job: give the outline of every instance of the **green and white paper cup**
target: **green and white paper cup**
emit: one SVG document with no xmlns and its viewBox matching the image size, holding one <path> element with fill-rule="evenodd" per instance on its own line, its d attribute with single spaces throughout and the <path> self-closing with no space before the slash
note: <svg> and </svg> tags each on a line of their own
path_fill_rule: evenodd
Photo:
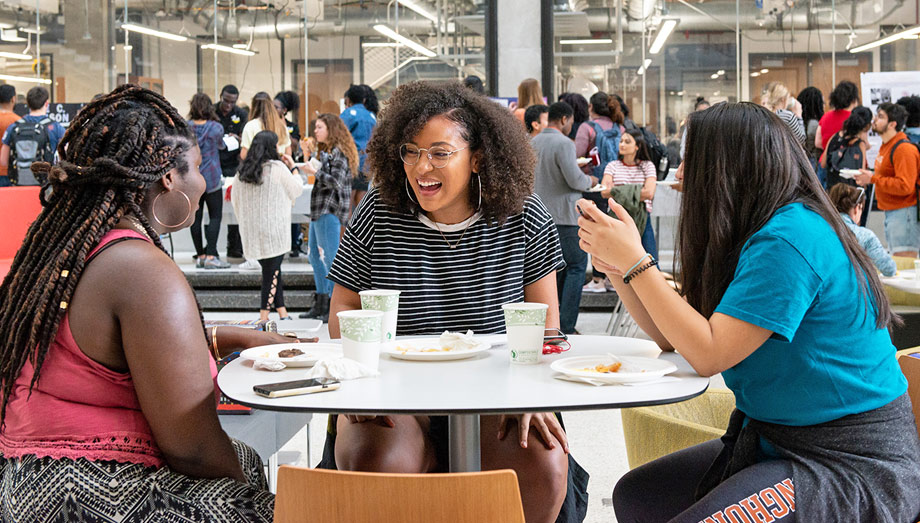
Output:
<svg viewBox="0 0 920 523">
<path fill-rule="evenodd" d="M 377 370 L 379 363 L 383 314 L 383 311 L 365 310 L 338 311 L 337 315 L 339 322 L 344 357 L 357 361 L 370 368 Z"/>
<path fill-rule="evenodd" d="M 508 343 L 512 363 L 521 364 L 539 364 L 542 358 L 543 341 L 548 305 L 543 303 L 537 303 L 523 302 L 503 305 Z"/>
<path fill-rule="evenodd" d="M 382 336 L 381 342 L 385 342 L 394 341 L 396 334 L 400 291 L 396 290 L 377 289 L 375 290 L 367 290 L 359 292 L 363 310 L 375 310 L 384 312 L 381 332 Z"/>
</svg>

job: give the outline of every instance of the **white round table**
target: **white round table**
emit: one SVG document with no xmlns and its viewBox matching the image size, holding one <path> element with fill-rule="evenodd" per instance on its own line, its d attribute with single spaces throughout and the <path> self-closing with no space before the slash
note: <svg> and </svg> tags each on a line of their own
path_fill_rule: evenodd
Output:
<svg viewBox="0 0 920 523">
<path fill-rule="evenodd" d="M 479 470 L 479 414 L 493 414 L 623 408 L 680 402 L 702 394 L 709 386 L 709 379 L 697 375 L 683 358 L 675 353 L 661 353 L 661 358 L 675 363 L 679 370 L 669 375 L 679 379 L 653 384 L 596 386 L 555 379 L 550 362 L 565 357 L 612 353 L 618 355 L 655 356 L 661 352 L 652 341 L 605 336 L 568 336 L 573 349 L 560 355 L 545 356 L 540 365 L 512 365 L 502 335 L 487 337 L 494 342 L 492 349 L 465 360 L 434 362 L 407 361 L 381 356 L 379 377 L 345 381 L 337 391 L 280 398 L 266 398 L 255 394 L 251 388 L 256 385 L 303 379 L 310 369 L 290 368 L 277 372 L 253 370 L 251 362 L 238 359 L 225 366 L 218 376 L 218 385 L 225 395 L 236 402 L 259 409 L 324 413 L 402 414 L 447 415 L 449 419 L 451 471 Z"/>
<path fill-rule="evenodd" d="M 920 294 L 920 282 L 916 278 L 915 270 L 911 269 L 906 270 L 900 270 L 895 276 L 889 277 L 881 277 L 881 281 L 886 285 L 898 290 L 914 294 Z"/>
</svg>

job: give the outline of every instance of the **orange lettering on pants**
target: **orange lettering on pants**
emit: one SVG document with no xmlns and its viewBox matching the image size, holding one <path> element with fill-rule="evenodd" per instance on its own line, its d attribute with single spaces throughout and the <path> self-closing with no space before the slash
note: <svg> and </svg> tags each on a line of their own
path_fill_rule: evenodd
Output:
<svg viewBox="0 0 920 523">
<path fill-rule="evenodd" d="M 782 482 L 775 485 L 776 488 L 780 493 L 786 502 L 789 506 L 791 511 L 794 512 L 795 510 L 795 503 L 794 488 L 793 483 L 791 478 L 782 481 Z"/>
<path fill-rule="evenodd" d="M 757 494 L 753 494 L 739 503 L 746 509 L 752 519 L 760 523 L 772 523 L 776 520 L 769 512 Z"/>
<path fill-rule="evenodd" d="M 724 509 L 724 513 L 728 519 L 730 523 L 753 523 L 748 517 L 742 508 L 738 504 L 734 504 Z"/>
<path fill-rule="evenodd" d="M 767 505 L 775 505 L 776 507 L 771 510 L 771 514 L 777 519 L 784 517 L 791 512 L 789 508 L 782 499 L 778 492 L 773 487 L 769 487 L 760 491 L 760 495 Z"/>
</svg>

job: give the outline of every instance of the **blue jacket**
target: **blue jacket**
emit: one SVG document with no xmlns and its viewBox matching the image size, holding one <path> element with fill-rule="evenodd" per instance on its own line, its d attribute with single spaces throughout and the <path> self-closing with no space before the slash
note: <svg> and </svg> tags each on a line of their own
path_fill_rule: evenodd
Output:
<svg viewBox="0 0 920 523">
<path fill-rule="evenodd" d="M 354 138 L 359 155 L 359 168 L 360 172 L 365 173 L 366 148 L 374 128 L 377 122 L 375 116 L 365 108 L 364 104 L 354 104 L 343 111 L 340 116 L 348 129 Z"/>
<path fill-rule="evenodd" d="M 881 273 L 885 276 L 894 276 L 896 273 L 896 264 L 875 234 L 870 229 L 858 225 L 854 223 L 850 216 L 844 213 L 840 213 L 840 215 L 846 225 L 855 235 L 859 243 L 867 253 Z"/>
</svg>

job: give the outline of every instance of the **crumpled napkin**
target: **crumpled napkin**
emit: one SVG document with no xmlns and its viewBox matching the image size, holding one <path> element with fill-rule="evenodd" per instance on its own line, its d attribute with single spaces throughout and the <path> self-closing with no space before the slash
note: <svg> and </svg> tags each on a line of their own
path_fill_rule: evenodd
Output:
<svg viewBox="0 0 920 523">
<path fill-rule="evenodd" d="M 325 359 L 317 361 L 308 374 L 306 378 L 314 378 L 323 377 L 332 378 L 340 381 L 379 376 L 379 371 L 370 368 L 356 361 L 345 358 L 337 358 L 333 359 Z"/>
<path fill-rule="evenodd" d="M 253 361 L 253 368 L 257 370 L 276 371 L 282 370 L 287 367 L 283 362 L 277 361 L 257 359 Z"/>
<path fill-rule="evenodd" d="M 572 376 L 560 373 L 556 373 L 553 377 L 560 380 L 566 381 L 570 381 L 578 383 L 584 383 L 596 386 L 614 385 L 633 386 L 641 386 L 665 383 L 679 381 L 679 378 L 671 376 L 665 376 L 658 378 L 644 381 L 632 382 L 614 382 L 577 376 Z"/>
<path fill-rule="evenodd" d="M 442 348 L 450 348 L 456 350 L 472 350 L 478 347 L 482 342 L 474 338 L 474 333 L 471 329 L 465 333 L 445 331 L 440 335 L 439 341 Z"/>
</svg>

